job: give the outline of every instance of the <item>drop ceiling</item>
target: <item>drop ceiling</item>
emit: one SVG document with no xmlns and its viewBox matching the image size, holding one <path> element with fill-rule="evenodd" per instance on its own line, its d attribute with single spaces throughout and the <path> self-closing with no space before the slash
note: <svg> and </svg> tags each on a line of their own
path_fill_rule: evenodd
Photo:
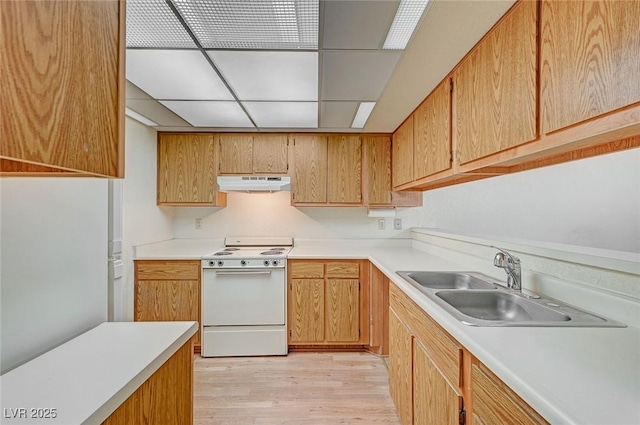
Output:
<svg viewBox="0 0 640 425">
<path fill-rule="evenodd" d="M 295 131 L 392 132 L 510 6 L 514 1 L 462 1 L 432 0 L 405 50 L 382 48 L 401 1 L 373 0 L 166 0 L 127 0 L 127 108 L 153 121 L 158 129 L 170 131 Z M 373 111 L 361 128 L 351 128 L 360 104 Z"/>
</svg>

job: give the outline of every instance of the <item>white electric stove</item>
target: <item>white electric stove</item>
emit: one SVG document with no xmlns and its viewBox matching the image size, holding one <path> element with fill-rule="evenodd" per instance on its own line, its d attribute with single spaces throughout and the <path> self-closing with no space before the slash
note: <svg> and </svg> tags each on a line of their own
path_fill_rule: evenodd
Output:
<svg viewBox="0 0 640 425">
<path fill-rule="evenodd" d="M 206 357 L 280 355 L 287 355 L 286 312 L 286 257 L 293 245 L 293 238 L 288 237 L 270 238 L 230 238 L 225 238 L 225 247 L 202 258 L 203 275 L 202 284 L 202 345 L 201 356 Z"/>
</svg>

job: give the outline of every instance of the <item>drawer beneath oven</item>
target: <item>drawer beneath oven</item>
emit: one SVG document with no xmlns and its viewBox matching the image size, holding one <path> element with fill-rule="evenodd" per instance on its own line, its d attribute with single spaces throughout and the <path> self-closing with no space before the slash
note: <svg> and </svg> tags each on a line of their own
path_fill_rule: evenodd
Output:
<svg viewBox="0 0 640 425">
<path fill-rule="evenodd" d="M 288 349 L 287 343 L 286 326 L 277 325 L 279 326 L 216 326 L 203 328 L 201 355 L 205 357 L 250 356 L 279 355 L 287 355 Z"/>
</svg>

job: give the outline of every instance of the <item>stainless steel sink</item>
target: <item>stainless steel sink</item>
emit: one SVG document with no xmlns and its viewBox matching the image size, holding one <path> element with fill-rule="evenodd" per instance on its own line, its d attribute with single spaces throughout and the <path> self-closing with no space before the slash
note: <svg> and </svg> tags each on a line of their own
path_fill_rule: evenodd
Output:
<svg viewBox="0 0 640 425">
<path fill-rule="evenodd" d="M 409 272 L 399 271 L 396 273 L 419 289 L 423 287 L 431 289 L 496 289 L 495 285 L 484 280 L 479 276 L 487 277 L 476 273 L 458 272 L 442 272 L 420 271 Z"/>
<path fill-rule="evenodd" d="M 473 326 L 516 327 L 627 327 L 623 323 L 599 316 L 557 300 L 536 295 L 528 295 L 519 291 L 509 289 L 490 277 L 474 272 L 397 271 L 396 273 L 462 323 Z"/>
<path fill-rule="evenodd" d="M 472 292 L 458 291 L 438 291 L 436 295 L 464 315 L 483 320 L 498 321 L 509 321 L 514 322 L 523 321 L 546 322 L 560 322 L 572 320 L 569 316 L 523 298 L 517 295 L 500 291 L 476 291 Z"/>
</svg>

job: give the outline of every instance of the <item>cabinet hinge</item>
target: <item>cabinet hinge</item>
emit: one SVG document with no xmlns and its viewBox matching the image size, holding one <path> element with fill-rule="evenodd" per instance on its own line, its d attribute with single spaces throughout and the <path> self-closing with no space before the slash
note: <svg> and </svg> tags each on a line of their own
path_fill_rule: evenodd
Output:
<svg viewBox="0 0 640 425">
<path fill-rule="evenodd" d="M 464 408 L 462 408 L 459 413 L 459 425 L 465 425 L 466 423 L 466 412 Z"/>
<path fill-rule="evenodd" d="M 289 337 L 292 337 L 292 330 L 289 330 Z"/>
<path fill-rule="evenodd" d="M 360 292 L 361 288 L 361 282 L 358 282 L 358 289 Z"/>
<path fill-rule="evenodd" d="M 454 86 L 453 79 L 450 79 L 450 93 L 453 93 L 454 89 Z"/>
</svg>

